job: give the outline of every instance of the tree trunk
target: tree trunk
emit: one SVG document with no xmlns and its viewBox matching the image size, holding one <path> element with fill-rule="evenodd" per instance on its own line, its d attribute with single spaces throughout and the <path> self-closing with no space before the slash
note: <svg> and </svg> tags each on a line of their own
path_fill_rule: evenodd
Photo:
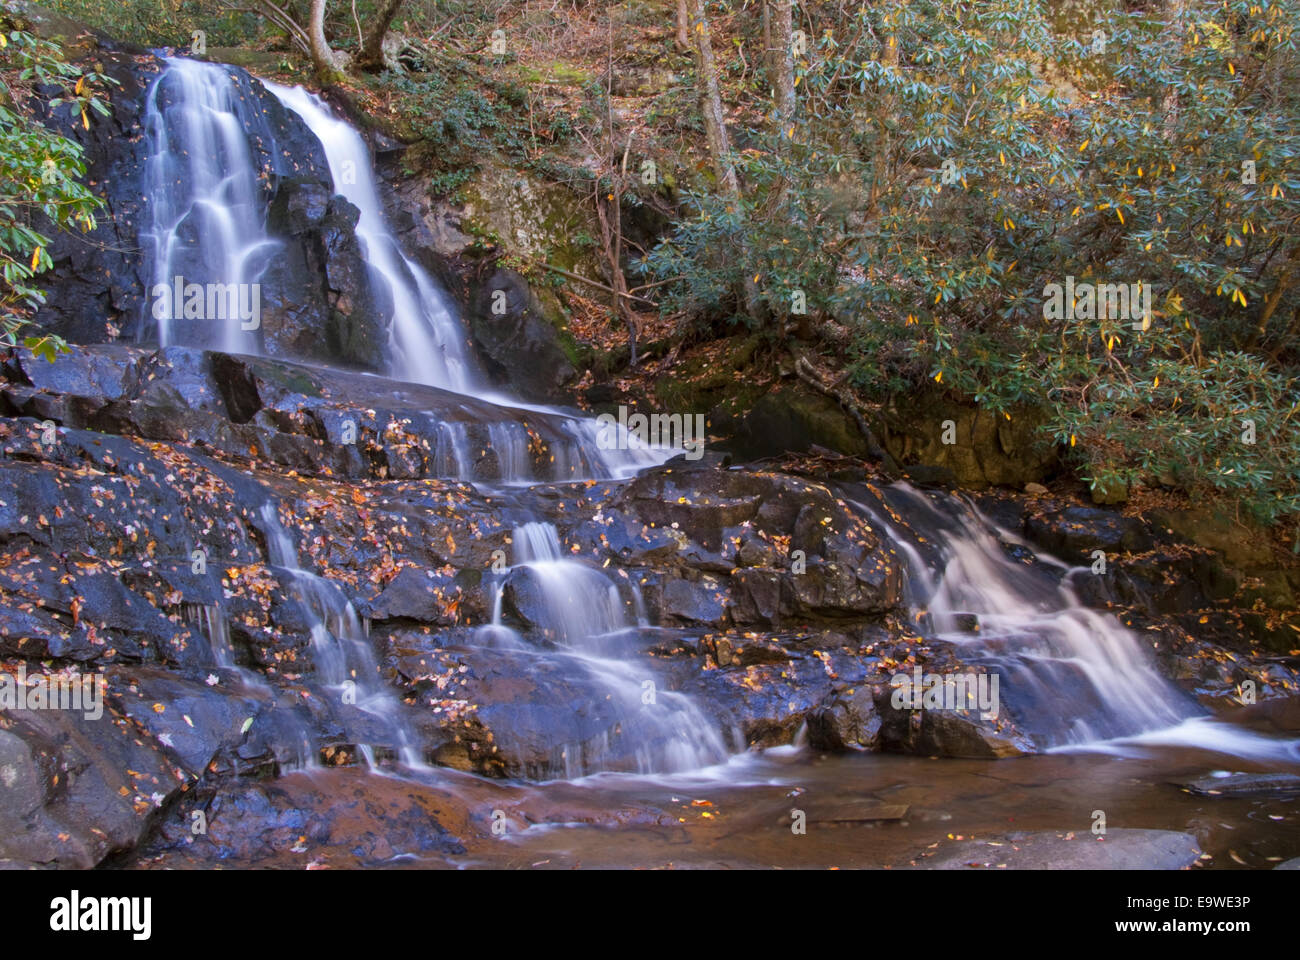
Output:
<svg viewBox="0 0 1300 960">
<path fill-rule="evenodd" d="M 792 0 L 775 0 L 775 49 L 772 64 L 775 69 L 774 85 L 776 97 L 777 118 L 783 137 L 787 134 L 795 113 L 795 97 L 792 17 Z"/>
<path fill-rule="evenodd" d="M 704 0 L 690 0 L 697 72 L 697 81 L 707 141 L 719 188 L 723 195 L 739 207 L 741 196 L 738 177 L 730 159 L 731 150 L 722 107 L 708 21 L 706 17 Z M 745 248 L 741 294 L 744 307 L 750 316 L 761 321 L 767 318 L 767 313 L 759 296 L 755 281 L 749 274 L 749 251 Z"/>
<path fill-rule="evenodd" d="M 690 49 L 691 45 L 689 24 L 690 18 L 687 0 L 677 0 L 676 7 L 676 33 L 675 42 L 678 49 L 685 52 Z"/>
<path fill-rule="evenodd" d="M 761 7 L 761 23 L 764 61 L 764 66 L 769 76 L 774 72 L 774 57 L 770 10 L 770 4 L 767 0 L 763 0 Z"/>
<path fill-rule="evenodd" d="M 739 183 L 734 169 L 729 160 L 730 146 L 722 108 L 709 27 L 704 8 L 704 0 L 690 0 L 699 98 L 706 131 L 706 139 L 719 187 L 727 197 L 739 198 Z"/>
<path fill-rule="evenodd" d="M 324 25 L 326 0 L 312 0 L 310 21 L 307 30 L 310 54 L 318 81 L 324 86 L 331 86 L 340 79 L 341 69 L 337 55 L 330 47 L 324 33 Z"/>
<path fill-rule="evenodd" d="M 371 72 L 378 72 L 384 68 L 383 43 L 392 22 L 404 0 L 384 0 L 371 29 L 365 37 L 355 63 L 357 68 Z"/>
</svg>

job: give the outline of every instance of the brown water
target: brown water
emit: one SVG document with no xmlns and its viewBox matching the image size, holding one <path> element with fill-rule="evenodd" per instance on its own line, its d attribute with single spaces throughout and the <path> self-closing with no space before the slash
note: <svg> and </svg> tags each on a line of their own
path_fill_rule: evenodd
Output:
<svg viewBox="0 0 1300 960">
<path fill-rule="evenodd" d="M 1207 856 L 1198 869 L 1266 869 L 1300 854 L 1300 797 L 1198 797 L 1175 784 L 1217 771 L 1300 772 L 1294 765 L 1251 763 L 1193 749 L 1154 748 L 1130 757 L 1048 754 L 996 761 L 934 759 L 882 754 L 823 755 L 790 747 L 740 757 L 697 775 L 656 778 L 609 774 L 540 784 L 494 781 L 449 771 L 432 772 L 425 783 L 371 774 L 357 768 L 294 773 L 262 787 L 277 809 L 299 811 L 315 829 L 289 830 L 275 854 L 254 860 L 223 858 L 224 865 L 294 868 L 390 867 L 556 869 L 591 868 L 911 868 L 960 840 L 991 839 L 1015 831 L 1049 830 L 1089 839 L 1095 811 L 1104 810 L 1107 828 L 1144 828 L 1190 832 Z M 401 823 L 433 817 L 465 844 L 464 854 L 428 854 L 403 848 Z M 209 838 L 136 864 L 143 867 L 216 865 L 205 847 L 233 839 L 219 811 L 211 818 Z M 791 811 L 804 810 L 808 831 L 800 836 L 791 830 Z M 259 830 L 272 825 L 245 818 L 234 830 Z M 493 817 L 504 822 L 504 833 L 493 833 Z"/>
</svg>

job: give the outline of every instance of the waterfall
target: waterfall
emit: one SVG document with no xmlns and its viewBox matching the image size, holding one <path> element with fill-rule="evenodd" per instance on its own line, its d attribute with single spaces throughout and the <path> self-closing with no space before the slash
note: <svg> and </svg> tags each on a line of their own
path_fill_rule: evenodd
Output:
<svg viewBox="0 0 1300 960">
<path fill-rule="evenodd" d="M 639 591 L 631 588 L 625 601 L 614 581 L 598 570 L 565 556 L 554 524 L 532 521 L 514 528 L 512 539 L 518 559 L 506 577 L 527 577 L 537 589 L 541 609 L 530 611 L 540 638 L 554 643 L 575 668 L 583 671 L 605 694 L 618 722 L 594 743 L 563 745 L 552 773 L 571 778 L 602 770 L 617 747 L 634 758 L 637 773 L 666 773 L 694 770 L 723 761 L 729 753 L 715 724 L 705 717 L 689 696 L 662 688 L 639 662 L 623 655 L 640 634 L 624 613 L 631 604 L 639 622 L 643 614 Z M 529 651 L 518 635 L 501 624 L 501 593 L 499 584 L 493 605 L 493 622 L 477 631 L 485 644 Z"/>
<path fill-rule="evenodd" d="M 394 379 L 422 383 L 477 397 L 518 412 L 531 411 L 564 418 L 564 428 L 574 439 L 574 451 L 557 446 L 551 476 L 563 480 L 621 478 L 661 463 L 680 451 L 670 447 L 646 445 L 620 427 L 616 443 L 606 450 L 598 441 L 598 423 L 555 407 L 523 403 L 485 388 L 477 382 L 465 347 L 465 330 L 445 294 L 423 268 L 403 252 L 384 215 L 376 178 L 366 142 L 350 124 L 334 115 L 326 103 L 304 89 L 263 81 L 267 89 L 299 116 L 322 143 L 336 190 L 361 211 L 357 229 L 370 269 L 387 283 L 393 294 L 394 314 L 390 342 L 391 367 L 388 374 Z M 527 429 L 520 423 L 494 423 L 488 430 L 501 467 L 501 480 L 506 483 L 536 482 L 529 464 Z M 472 465 L 467 455 L 463 424 L 446 424 L 439 436 L 439 463 L 456 468 L 445 475 L 472 480 Z"/>
<path fill-rule="evenodd" d="M 295 547 L 280 519 L 275 502 L 267 501 L 260 507 L 259 514 L 270 560 L 288 579 L 288 592 L 298 603 L 308 622 L 315 666 L 322 686 L 331 693 L 335 704 L 353 705 L 377 721 L 376 727 L 388 740 L 407 767 L 420 767 L 424 765 L 411 733 L 402 716 L 396 696 L 381 679 L 369 639 L 353 606 L 334 583 L 300 567 Z M 374 769 L 373 750 L 368 743 L 357 744 Z"/>
<path fill-rule="evenodd" d="M 883 510 L 851 501 L 885 531 L 905 562 L 908 600 L 916 622 L 931 639 L 956 645 L 964 663 L 983 664 L 1000 675 L 1002 692 L 1011 703 L 1020 726 L 1048 750 L 1105 749 L 1112 743 L 1195 743 L 1245 756 L 1294 757 L 1295 746 L 1210 720 L 1190 698 L 1158 673 L 1149 649 L 1113 615 L 1083 606 L 1071 583 L 1073 577 L 1091 575 L 1091 568 L 1073 568 L 1038 553 L 1012 533 L 1000 529 L 966 500 L 953 496 L 930 497 L 902 482 L 886 489 Z M 906 524 L 885 514 L 908 517 Z"/>
<path fill-rule="evenodd" d="M 266 232 L 266 196 L 248 143 L 251 136 L 271 141 L 264 118 L 247 104 L 224 66 L 180 58 L 167 58 L 166 67 L 148 91 L 145 106 L 145 134 L 151 145 L 144 173 L 150 225 L 142 231 L 141 242 L 153 252 L 149 310 L 156 319 L 162 346 L 184 341 L 236 353 L 258 353 L 258 333 L 228 309 L 230 293 L 247 300 L 279 243 Z M 203 291 L 201 308 L 184 290 L 193 283 Z"/>
<path fill-rule="evenodd" d="M 213 667 L 234 675 L 246 690 L 261 700 L 269 701 L 272 708 L 279 706 L 278 694 L 259 673 L 236 664 L 234 654 L 229 622 L 221 605 L 201 605 L 197 611 L 208 643 Z M 276 751 L 277 760 L 301 768 L 319 768 L 319 757 L 314 745 L 314 735 L 308 721 L 292 708 L 272 709 L 265 714 L 274 730 L 271 747 L 274 752 L 277 742 L 291 744 L 290 751 Z"/>
<path fill-rule="evenodd" d="M 299 115 L 324 146 L 335 188 L 361 212 L 356 230 L 371 272 L 386 281 L 395 307 L 390 335 L 391 375 L 396 379 L 432 385 L 467 394 L 475 386 L 466 352 L 463 327 L 448 301 L 424 269 L 402 252 L 385 219 L 366 141 L 345 121 L 336 117 L 319 98 L 300 87 L 287 87 L 265 80 L 263 85 L 288 108 Z"/>
</svg>

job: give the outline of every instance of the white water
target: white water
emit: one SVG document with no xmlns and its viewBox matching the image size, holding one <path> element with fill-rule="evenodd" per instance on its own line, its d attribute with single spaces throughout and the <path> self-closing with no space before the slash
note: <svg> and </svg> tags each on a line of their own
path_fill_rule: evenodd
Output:
<svg viewBox="0 0 1300 960">
<path fill-rule="evenodd" d="M 140 239 L 151 246 L 153 271 L 148 309 L 153 313 L 153 286 L 161 284 L 171 290 L 178 275 L 188 284 L 251 284 L 257 282 L 280 243 L 266 232 L 266 201 L 249 148 L 245 124 L 252 122 L 248 105 L 238 96 L 225 67 L 182 58 L 167 58 L 167 67 L 148 92 L 145 109 L 145 134 L 152 146 L 144 174 L 150 224 Z M 238 316 L 194 318 L 200 326 L 186 325 L 191 338 L 229 352 L 254 353 L 258 350 L 257 332 L 243 330 Z M 178 341 L 177 319 L 165 317 L 158 320 L 159 340 L 164 347 Z"/>
<path fill-rule="evenodd" d="M 917 622 L 934 637 L 962 646 L 964 660 L 985 663 L 1002 674 L 1001 696 L 1018 710 L 1017 720 L 1050 750 L 1124 752 L 1131 746 L 1160 744 L 1197 746 L 1245 757 L 1297 757 L 1296 744 L 1269 738 L 1208 717 L 1188 696 L 1159 674 L 1142 639 L 1113 616 L 1082 605 L 1070 582 L 1071 575 L 1091 575 L 1089 568 L 1072 569 L 1034 552 L 1035 559 L 1066 574 L 1059 581 L 1011 558 L 1002 543 L 1032 549 L 1012 533 L 1000 529 L 971 505 L 952 497 L 945 512 L 923 494 L 903 483 L 889 488 L 908 518 L 910 532 L 861 503 L 855 504 L 889 532 L 906 563 L 909 599 Z M 940 552 L 939 569 L 923 558 L 919 545 Z M 979 630 L 968 629 L 972 614 Z"/>
<path fill-rule="evenodd" d="M 372 273 L 385 281 L 393 299 L 394 313 L 390 336 L 393 378 L 432 385 L 467 394 L 474 386 L 461 325 L 446 299 L 426 271 L 402 252 L 385 220 L 368 149 L 360 134 L 344 121 L 336 117 L 319 98 L 300 87 L 288 87 L 264 80 L 263 85 L 291 110 L 298 114 L 323 144 L 336 190 L 360 210 L 360 218 L 356 230 Z"/>
<path fill-rule="evenodd" d="M 523 571 L 539 589 L 544 609 L 536 626 L 543 638 L 552 642 L 605 693 L 617 719 L 616 726 L 594 742 L 563 745 L 553 772 L 571 780 L 602 769 L 608 763 L 623 763 L 622 757 L 630 756 L 638 774 L 696 771 L 724 761 L 729 753 L 718 730 L 688 696 L 662 688 L 662 684 L 627 647 L 637 642 L 638 632 L 628 621 L 627 608 L 641 618 L 640 595 L 631 588 L 625 600 L 615 582 L 598 570 L 564 556 L 555 526 L 549 523 L 529 522 L 514 529 L 513 544 L 519 560 L 510 571 Z M 516 633 L 501 625 L 501 596 L 498 584 L 491 625 L 480 628 L 479 635 L 490 645 L 529 650 Z"/>
<path fill-rule="evenodd" d="M 396 696 L 381 679 L 371 645 L 353 606 L 332 582 L 300 567 L 293 542 L 280 520 L 275 503 L 267 500 L 259 511 L 271 563 L 280 568 L 289 579 L 288 590 L 308 618 L 313 650 L 313 659 L 322 688 L 329 692 L 336 706 L 353 700 L 356 707 L 375 718 L 403 762 L 413 768 L 425 766 L 413 738 L 402 717 Z M 371 744 L 359 743 L 359 748 L 373 769 L 377 769 Z"/>
<path fill-rule="evenodd" d="M 648 446 L 622 430 L 616 449 L 599 449 L 597 422 L 574 417 L 559 408 L 524 403 L 484 388 L 478 381 L 469 363 L 463 326 L 435 281 L 402 251 L 385 218 L 369 151 L 361 135 L 318 97 L 301 88 L 262 81 L 268 90 L 298 115 L 323 144 L 336 189 L 361 211 L 357 230 L 369 266 L 392 290 L 395 308 L 390 345 L 392 379 L 422 383 L 468 395 L 515 410 L 532 411 L 565 418 L 564 428 L 573 435 L 577 448 L 575 459 L 569 462 L 570 452 L 557 446 L 553 477 L 563 480 L 631 476 L 644 467 L 657 465 L 681 451 L 672 448 Z M 502 464 L 503 483 L 526 483 L 538 479 L 531 476 L 527 432 L 521 425 L 503 424 L 492 427 L 492 442 Z M 465 455 L 462 426 L 460 438 L 452 437 L 459 479 L 472 479 Z"/>
</svg>

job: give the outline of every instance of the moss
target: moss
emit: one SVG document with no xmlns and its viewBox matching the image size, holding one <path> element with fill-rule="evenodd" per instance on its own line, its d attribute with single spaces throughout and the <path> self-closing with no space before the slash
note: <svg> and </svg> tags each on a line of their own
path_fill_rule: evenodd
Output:
<svg viewBox="0 0 1300 960">
<path fill-rule="evenodd" d="M 597 276 L 599 271 L 589 239 L 598 231 L 592 212 L 571 190 L 490 161 L 459 189 L 458 195 L 464 202 L 463 231 L 470 235 L 487 239 L 524 260 L 542 261 L 585 276 Z"/>
<path fill-rule="evenodd" d="M 721 356 L 712 353 L 693 356 L 678 364 L 671 373 L 662 376 L 655 382 L 654 393 L 663 409 L 677 411 L 704 412 L 723 404 L 730 405 L 735 415 L 742 415 L 767 391 L 768 387 L 754 383 L 753 376 L 746 373 L 761 342 L 758 334 L 742 338 L 736 337 Z"/>
<path fill-rule="evenodd" d="M 572 86 L 583 86 L 593 81 L 593 76 L 590 72 L 572 64 L 556 61 L 536 67 L 524 65 L 519 68 L 520 81 L 530 84 L 552 83 Z"/>
<path fill-rule="evenodd" d="M 532 290 L 541 308 L 543 317 L 555 328 L 557 335 L 557 344 L 576 371 L 588 368 L 593 361 L 595 351 L 588 345 L 580 343 L 573 335 L 568 326 L 569 314 L 554 291 L 532 284 Z"/>
</svg>

